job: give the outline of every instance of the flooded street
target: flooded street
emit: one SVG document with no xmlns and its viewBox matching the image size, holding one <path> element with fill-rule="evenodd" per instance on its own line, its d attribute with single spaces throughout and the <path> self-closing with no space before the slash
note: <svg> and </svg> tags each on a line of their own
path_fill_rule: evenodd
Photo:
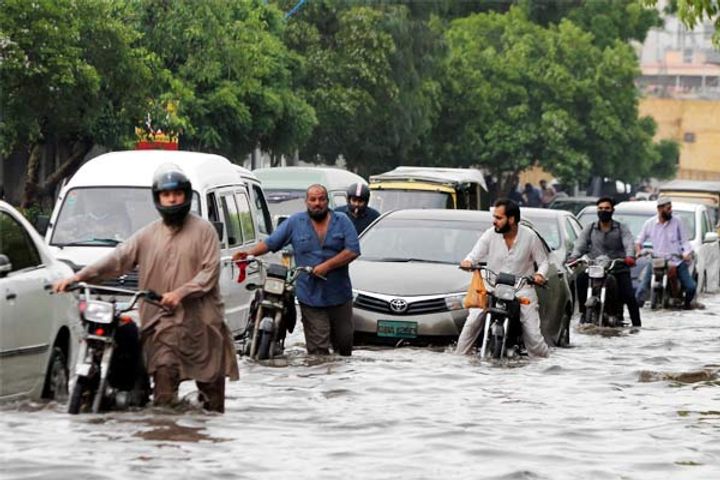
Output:
<svg viewBox="0 0 720 480">
<path fill-rule="evenodd" d="M 572 331 L 572 348 L 555 350 L 550 359 L 502 366 L 484 364 L 437 349 L 357 349 L 351 359 L 310 359 L 303 357 L 298 331 L 290 339 L 289 361 L 271 367 L 240 361 L 241 381 L 228 384 L 226 415 L 209 415 L 192 408 L 180 413 L 157 410 L 73 416 L 64 413 L 65 405 L 33 403 L 9 404 L 0 409 L 0 478 L 101 478 L 114 479 L 141 478 L 496 478 L 500 479 L 655 478 L 720 478 L 720 294 L 702 297 L 707 309 L 689 312 L 643 312 L 643 330 L 616 336 Z M 190 398 L 195 387 L 186 382 L 180 392 Z"/>
</svg>

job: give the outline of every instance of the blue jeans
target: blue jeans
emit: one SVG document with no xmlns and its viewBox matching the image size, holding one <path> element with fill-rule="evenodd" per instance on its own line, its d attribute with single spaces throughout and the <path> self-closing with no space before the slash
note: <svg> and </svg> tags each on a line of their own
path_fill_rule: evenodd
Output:
<svg viewBox="0 0 720 480">
<path fill-rule="evenodd" d="M 687 263 L 683 261 L 677 266 L 677 274 L 680 282 L 685 293 L 685 305 L 689 306 L 695 295 L 696 291 L 696 283 L 691 277 Z M 642 274 L 642 280 L 636 292 L 636 299 L 640 305 L 644 302 L 646 295 L 650 288 L 650 285 L 653 272 L 652 264 L 649 264 Z"/>
</svg>

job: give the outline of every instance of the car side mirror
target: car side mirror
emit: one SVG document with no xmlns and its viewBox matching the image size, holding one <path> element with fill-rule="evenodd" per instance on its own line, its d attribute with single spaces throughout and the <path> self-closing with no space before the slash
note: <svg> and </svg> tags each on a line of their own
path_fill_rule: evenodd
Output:
<svg viewBox="0 0 720 480">
<path fill-rule="evenodd" d="M 12 271 L 12 265 L 9 258 L 5 255 L 4 254 L 0 254 L 0 278 L 2 278 Z"/>
<path fill-rule="evenodd" d="M 223 236 L 224 232 L 224 225 L 222 222 L 218 221 L 213 221 L 212 224 L 216 231 L 218 235 L 219 240 L 222 241 Z"/>
<path fill-rule="evenodd" d="M 44 236 L 46 232 L 49 225 L 50 219 L 49 215 L 37 215 L 33 223 L 34 228 L 36 229 L 41 236 Z"/>
<path fill-rule="evenodd" d="M 717 232 L 707 232 L 704 238 L 704 243 L 713 243 L 717 241 L 718 241 L 719 237 Z"/>
</svg>

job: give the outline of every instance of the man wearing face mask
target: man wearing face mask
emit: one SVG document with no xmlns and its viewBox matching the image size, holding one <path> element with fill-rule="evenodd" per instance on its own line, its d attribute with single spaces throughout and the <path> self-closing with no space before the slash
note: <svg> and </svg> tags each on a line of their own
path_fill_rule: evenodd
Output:
<svg viewBox="0 0 720 480">
<path fill-rule="evenodd" d="M 677 267 L 677 276 L 685 292 L 685 309 L 691 309 L 696 290 L 696 284 L 690 273 L 688 265 L 692 258 L 693 249 L 689 241 L 687 233 L 679 218 L 673 216 L 671 199 L 667 197 L 660 197 L 657 201 L 657 207 L 658 215 L 647 220 L 636 240 L 636 246 L 639 251 L 646 240 L 652 242 L 653 256 L 668 258 L 671 265 Z M 646 293 L 650 287 L 652 268 L 647 268 L 637 292 L 637 299 L 644 299 Z"/>
<path fill-rule="evenodd" d="M 596 203 L 598 217 L 598 221 L 586 226 L 576 241 L 571 255 L 567 261 L 572 261 L 586 254 L 592 259 L 605 255 L 611 259 L 624 258 L 624 263 L 616 263 L 611 273 L 614 278 L 621 303 L 620 305 L 608 305 L 608 309 L 617 309 L 610 313 L 621 317 L 622 311 L 622 304 L 627 305 L 633 326 L 640 327 L 641 323 L 638 305 L 634 294 L 630 272 L 630 267 L 635 265 L 635 252 L 632 234 L 627 226 L 612 219 L 614 211 L 614 200 L 609 197 L 600 197 Z M 577 292 L 581 318 L 584 318 L 584 314 L 588 285 L 588 274 L 584 272 L 577 277 Z"/>
<path fill-rule="evenodd" d="M 313 266 L 313 275 L 300 275 L 296 285 L 296 295 L 300 304 L 307 350 L 309 354 L 328 355 L 331 345 L 335 353 L 345 356 L 351 356 L 353 340 L 352 307 L 352 289 L 347 265 L 360 255 L 360 251 L 357 233 L 352 223 L 346 215 L 339 214 L 328 209 L 328 193 L 324 186 L 316 184 L 307 188 L 305 201 L 307 210 L 293 215 L 285 221 L 266 239 L 247 251 L 237 252 L 233 257 L 234 261 L 244 260 L 248 255 L 259 256 L 271 251 L 276 252 L 290 243 L 293 247 L 296 266 Z"/>
<path fill-rule="evenodd" d="M 358 182 L 350 186 L 347 191 L 348 204 L 335 209 L 335 211 L 347 215 L 350 219 L 355 227 L 358 235 L 364 231 L 373 221 L 379 217 L 380 213 L 376 210 L 368 206 L 370 195 L 370 190 L 366 184 Z"/>
</svg>

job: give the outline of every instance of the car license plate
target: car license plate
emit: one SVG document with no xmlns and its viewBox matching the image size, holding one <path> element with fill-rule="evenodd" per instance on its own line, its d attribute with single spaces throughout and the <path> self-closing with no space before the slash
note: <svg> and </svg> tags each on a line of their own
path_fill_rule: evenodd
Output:
<svg viewBox="0 0 720 480">
<path fill-rule="evenodd" d="M 377 335 L 381 337 L 404 338 L 417 338 L 417 322 L 416 322 L 385 320 L 377 320 Z"/>
</svg>

